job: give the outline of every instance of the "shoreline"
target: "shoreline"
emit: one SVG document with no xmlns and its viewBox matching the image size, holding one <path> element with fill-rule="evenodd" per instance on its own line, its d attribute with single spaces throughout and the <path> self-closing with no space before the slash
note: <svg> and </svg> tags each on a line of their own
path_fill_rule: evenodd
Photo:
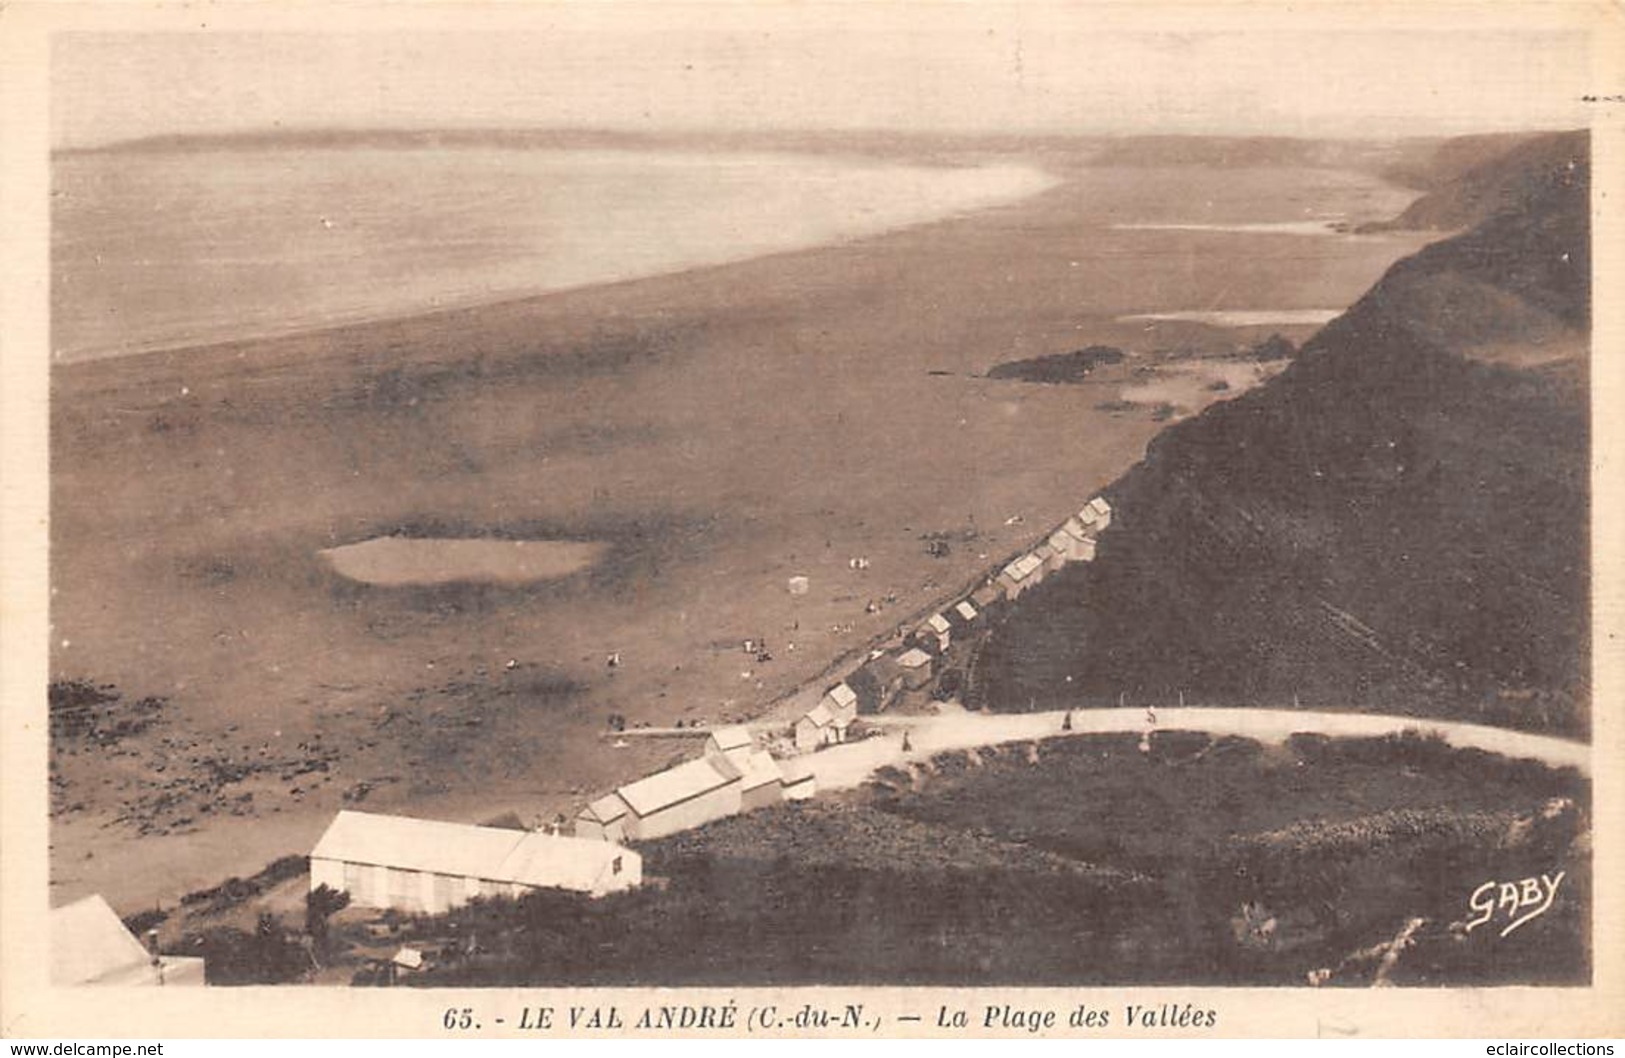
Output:
<svg viewBox="0 0 1625 1058">
<path fill-rule="evenodd" d="M 1056 184 L 1010 200 L 858 236 L 622 278 L 482 299 L 472 302 L 316 324 L 296 329 L 186 342 L 146 349 L 57 360 L 44 356 L 54 395 L 58 388 L 90 391 L 163 389 L 141 371 L 158 364 L 160 371 L 177 372 L 192 366 L 200 373 L 243 370 L 251 374 L 280 368 L 353 369 L 372 366 L 380 348 L 400 354 L 401 367 L 429 358 L 420 346 L 428 332 L 465 327 L 507 339 L 514 327 L 589 310 L 596 301 L 643 300 L 665 297 L 669 289 L 731 281 L 737 271 L 747 276 L 759 266 L 780 265 L 793 270 L 801 261 L 818 261 L 931 229 L 956 225 L 1027 205 L 1068 188 L 1069 178 L 1062 176 Z"/>
<path fill-rule="evenodd" d="M 329 333 L 496 308 L 560 295 L 635 283 L 697 271 L 734 266 L 773 257 L 855 245 L 917 228 L 952 222 L 992 210 L 1008 207 L 1067 186 L 1067 177 L 1043 167 L 1042 159 L 1013 158 L 1002 161 L 987 159 L 951 167 L 959 173 L 990 177 L 997 175 L 1012 186 L 982 189 L 962 202 L 941 203 L 928 216 L 879 222 L 864 231 L 815 233 L 779 246 L 704 250 L 617 275 L 481 293 L 454 293 L 431 297 L 429 302 L 393 308 L 337 310 L 280 326 L 219 333 L 220 327 L 204 326 L 196 336 L 182 339 L 159 338 L 125 347 L 86 347 L 61 356 L 54 348 L 47 359 L 52 369 L 162 354 L 178 354 L 320 336 Z M 828 154 L 785 151 L 766 156 L 789 162 L 808 157 L 826 165 L 835 157 Z M 908 159 L 887 159 L 853 154 L 851 164 L 902 166 Z M 617 148 L 631 154 L 672 153 L 642 148 Z M 764 152 L 730 151 L 729 156 L 753 156 Z M 578 150 L 568 148 L 546 151 L 551 155 Z M 909 171 L 927 167 L 908 161 Z"/>
<path fill-rule="evenodd" d="M 1132 358 L 1072 386 L 1042 386 L 980 378 L 992 363 L 1094 343 L 1233 346 L 1249 334 L 1174 323 L 1155 336 L 1113 319 L 1122 300 L 1169 281 L 1157 258 L 1121 263 L 1074 179 L 1011 204 L 859 240 L 503 303 L 279 338 L 52 366 L 54 621 L 51 678 L 83 677 L 170 701 L 161 731 L 93 773 L 68 762 L 85 809 L 53 816 L 52 900 L 100 889 L 117 906 L 141 906 L 253 870 L 322 826 L 340 804 L 476 822 L 507 805 L 541 819 L 661 766 L 671 747 L 599 751 L 604 715 L 670 722 L 766 716 L 949 586 L 979 576 L 995 555 L 1014 551 L 1134 463 L 1165 424 L 1150 409 L 1106 410 L 1145 359 Z M 565 586 L 496 592 L 345 590 L 314 570 L 315 551 L 402 525 L 601 527 L 625 543 L 616 567 Z M 149 836 L 106 824 L 189 774 L 191 757 L 296 767 L 295 741 L 336 752 L 330 772 L 282 781 L 275 767 L 218 789 L 254 795 L 247 818 L 166 810 Z M 1359 245 L 1315 274 L 1326 296 L 1352 302 L 1406 245 L 1397 239 L 1387 254 Z M 1279 269 L 1241 246 L 1236 257 L 1190 259 L 1181 281 L 1268 289 Z M 972 533 L 944 559 L 926 554 L 924 532 Z M 747 667 L 736 644 L 767 635 L 776 660 Z M 785 593 L 789 573 L 811 575 L 809 596 Z M 897 602 L 865 615 L 864 601 L 890 593 Z M 848 569 L 851 555 L 869 556 L 872 570 Z"/>
</svg>

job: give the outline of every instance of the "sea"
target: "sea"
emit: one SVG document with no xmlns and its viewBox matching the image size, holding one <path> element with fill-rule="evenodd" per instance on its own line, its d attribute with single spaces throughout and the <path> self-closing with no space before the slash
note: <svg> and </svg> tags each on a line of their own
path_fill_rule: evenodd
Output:
<svg viewBox="0 0 1625 1058">
<path fill-rule="evenodd" d="M 62 153 L 52 160 L 52 356 L 66 362 L 294 332 L 347 322 L 394 317 L 660 274 L 862 237 L 987 208 L 1045 190 L 1059 181 L 1032 165 L 1005 163 L 951 167 L 832 155 L 536 148 L 277 148 L 122 150 Z"/>
</svg>

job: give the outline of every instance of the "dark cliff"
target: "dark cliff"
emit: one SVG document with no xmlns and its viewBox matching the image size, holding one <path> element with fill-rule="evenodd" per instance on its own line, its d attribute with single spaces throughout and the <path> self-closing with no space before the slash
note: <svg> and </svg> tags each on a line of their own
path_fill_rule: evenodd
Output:
<svg viewBox="0 0 1625 1058">
<path fill-rule="evenodd" d="M 1510 151 L 1494 174 L 1475 166 L 1474 187 L 1502 187 L 1478 227 L 1398 262 L 1364 298 L 1307 344 L 1297 362 L 1270 384 L 1165 431 L 1138 466 L 1110 490 L 1118 514 L 1094 564 L 1070 566 L 1021 599 L 979 654 L 977 682 L 990 708 L 1155 702 L 1353 708 L 1456 717 L 1573 735 L 1589 729 L 1589 519 L 1586 330 L 1589 324 L 1589 173 L 1582 136 L 1534 140 L 1555 164 L 1532 164 L 1528 143 Z"/>
</svg>

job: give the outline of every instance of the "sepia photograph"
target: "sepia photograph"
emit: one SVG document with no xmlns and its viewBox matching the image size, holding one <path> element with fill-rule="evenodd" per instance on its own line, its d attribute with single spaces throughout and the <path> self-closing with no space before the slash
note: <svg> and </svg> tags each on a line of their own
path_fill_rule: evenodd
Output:
<svg viewBox="0 0 1625 1058">
<path fill-rule="evenodd" d="M 1619 1035 L 1620 945 L 1602 930 L 1618 892 L 1619 801 L 1605 775 L 1618 760 L 1594 578 L 1608 544 L 1599 458 L 1603 300 L 1605 149 L 1625 112 L 1619 9 L 1605 5 L 880 3 L 22 6 L 0 32 L 34 47 L 5 112 L 20 266 L 7 270 L 6 386 L 33 417 L 6 428 L 8 483 L 33 479 L 7 506 L 7 831 L 8 974 L 59 996 L 102 985 L 274 1002 L 391 1002 L 423 1013 L 369 1033 L 1158 1034 L 1266 1032 L 1224 996 L 1301 1005 L 1280 1032 L 1313 1034 L 1323 997 L 1457 990 L 1526 1034 Z M 68 1031 L 12 991 L 4 1033 Z M 681 996 L 720 988 L 780 996 L 736 1011 Z M 548 1006 L 564 990 L 613 990 L 617 1003 Z M 807 996 L 887 989 L 880 1005 Z M 1050 999 L 984 1003 L 966 988 Z"/>
</svg>

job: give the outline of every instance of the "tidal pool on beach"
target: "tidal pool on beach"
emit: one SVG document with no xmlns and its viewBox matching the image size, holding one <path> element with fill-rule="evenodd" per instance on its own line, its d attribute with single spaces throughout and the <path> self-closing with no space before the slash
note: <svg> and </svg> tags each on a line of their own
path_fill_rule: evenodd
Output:
<svg viewBox="0 0 1625 1058">
<path fill-rule="evenodd" d="M 599 561 L 610 545 L 598 541 L 418 538 L 386 536 L 321 551 L 320 555 L 335 572 L 350 580 L 382 587 L 405 587 L 468 583 L 515 585 L 558 579 L 589 569 Z"/>
<path fill-rule="evenodd" d="M 1117 223 L 1110 227 L 1118 230 L 1205 232 L 1225 232 L 1251 234 L 1316 236 L 1347 235 L 1347 222 L 1338 218 L 1294 221 L 1237 222 L 1225 223 L 1179 222 Z"/>
<path fill-rule="evenodd" d="M 1128 315 L 1117 317 L 1122 321 L 1173 322 L 1188 322 L 1230 327 L 1281 326 L 1320 326 L 1342 314 L 1342 309 L 1316 309 L 1182 311 Z"/>
</svg>

